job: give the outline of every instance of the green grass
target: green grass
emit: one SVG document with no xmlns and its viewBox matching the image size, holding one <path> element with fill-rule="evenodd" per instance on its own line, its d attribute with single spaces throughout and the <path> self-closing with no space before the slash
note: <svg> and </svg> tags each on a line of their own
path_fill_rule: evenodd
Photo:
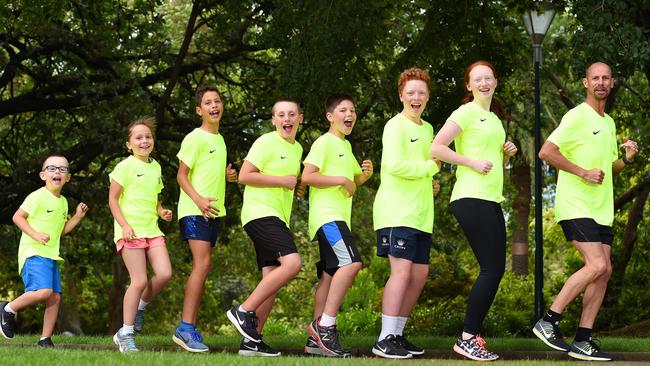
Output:
<svg viewBox="0 0 650 366">
<path fill-rule="evenodd" d="M 73 337 L 55 336 L 53 340 L 58 349 L 41 349 L 34 347 L 38 339 L 37 335 L 17 336 L 12 340 L 0 340 L 0 364 L 21 366 L 54 364 L 69 365 L 154 365 L 158 366 L 179 365 L 319 365 L 373 365 L 396 364 L 400 361 L 390 361 L 367 356 L 355 357 L 347 360 L 286 355 L 279 358 L 244 358 L 236 354 L 240 339 L 235 337 L 211 336 L 206 338 L 206 342 L 211 348 L 211 352 L 206 354 L 193 354 L 183 351 L 173 343 L 170 335 L 160 336 L 137 336 L 137 342 L 142 351 L 137 354 L 124 355 L 117 352 L 110 336 L 93 336 Z M 476 365 L 476 362 L 462 361 L 457 358 L 447 359 L 443 357 L 454 357 L 449 350 L 455 339 L 449 337 L 415 337 L 409 337 L 415 343 L 429 350 L 441 350 L 442 359 L 433 359 L 409 360 L 407 365 Z M 529 338 L 494 338 L 488 340 L 490 350 L 497 352 L 521 352 L 524 358 L 525 352 L 550 350 L 538 340 Z M 609 352 L 627 352 L 650 351 L 650 340 L 646 338 L 623 338 L 607 337 L 601 339 L 603 349 Z M 307 335 L 302 337 L 288 336 L 265 337 L 265 341 L 274 347 L 289 353 L 301 352 Z M 345 337 L 342 342 L 346 347 L 368 353 L 375 341 L 375 336 Z M 500 361 L 499 364 L 516 365 L 576 365 L 576 361 L 572 361 L 568 360 L 540 360 Z"/>
</svg>

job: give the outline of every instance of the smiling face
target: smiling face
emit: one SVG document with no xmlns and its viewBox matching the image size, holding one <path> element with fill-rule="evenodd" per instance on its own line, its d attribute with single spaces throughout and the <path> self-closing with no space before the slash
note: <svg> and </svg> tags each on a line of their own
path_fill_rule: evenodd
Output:
<svg viewBox="0 0 650 366">
<path fill-rule="evenodd" d="M 215 91 L 206 91 L 203 95 L 201 99 L 201 103 L 196 108 L 196 113 L 201 116 L 203 125 L 218 126 L 222 116 L 223 112 L 223 104 L 220 97 L 219 93 Z"/>
<path fill-rule="evenodd" d="M 343 138 L 351 133 L 357 118 L 355 106 L 352 100 L 344 99 L 334 107 L 331 112 L 327 112 L 326 116 L 330 124 L 329 132 L 340 138 Z"/>
<path fill-rule="evenodd" d="M 62 187 L 70 180 L 69 163 L 65 157 L 59 156 L 49 156 L 42 165 L 42 170 L 39 174 L 40 177 L 45 183 L 46 188 L 51 192 L 58 195 L 61 191 Z M 61 169 L 66 170 L 64 173 Z"/>
<path fill-rule="evenodd" d="M 598 101 L 606 100 L 613 86 L 613 81 L 610 67 L 606 64 L 599 62 L 597 63 L 591 64 L 587 70 L 585 78 L 583 78 L 583 84 L 587 90 L 588 98 L 592 98 Z"/>
<path fill-rule="evenodd" d="M 422 80 L 414 79 L 406 82 L 400 93 L 400 99 L 403 104 L 403 109 L 402 113 L 408 118 L 413 121 L 418 122 L 423 111 L 429 99 L 429 90 L 426 82 Z"/>
<path fill-rule="evenodd" d="M 280 101 L 275 103 L 272 110 L 273 113 L 272 118 L 272 122 L 275 127 L 277 132 L 282 138 L 291 143 L 295 142 L 295 137 L 299 126 L 303 119 L 303 116 L 300 112 L 299 107 L 295 102 L 287 101 Z"/>
<path fill-rule="evenodd" d="M 469 79 L 466 85 L 467 90 L 471 92 L 475 100 L 484 101 L 491 100 L 497 85 L 497 79 L 495 78 L 493 70 L 489 67 L 485 65 L 478 65 L 473 67 L 469 73 Z"/>
<path fill-rule="evenodd" d="M 154 147 L 154 141 L 153 134 L 150 128 L 143 124 L 139 124 L 130 128 L 129 134 L 129 138 L 126 144 L 127 149 L 131 150 L 134 156 L 140 160 L 147 162 Z"/>
</svg>

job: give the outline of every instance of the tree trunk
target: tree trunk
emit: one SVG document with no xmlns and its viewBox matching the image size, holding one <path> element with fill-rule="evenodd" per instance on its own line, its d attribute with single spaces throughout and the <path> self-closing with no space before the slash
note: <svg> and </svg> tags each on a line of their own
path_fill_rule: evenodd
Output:
<svg viewBox="0 0 650 366">
<path fill-rule="evenodd" d="M 528 275 L 528 251 L 529 245 L 528 234 L 531 197 L 531 173 L 530 166 L 521 158 L 516 158 L 512 160 L 511 179 L 516 191 L 512 206 L 513 210 L 512 249 L 512 271 L 517 275 Z"/>
</svg>

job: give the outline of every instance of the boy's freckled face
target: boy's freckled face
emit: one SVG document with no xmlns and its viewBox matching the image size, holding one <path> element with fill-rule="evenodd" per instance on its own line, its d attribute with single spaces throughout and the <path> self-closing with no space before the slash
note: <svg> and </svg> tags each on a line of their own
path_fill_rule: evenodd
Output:
<svg viewBox="0 0 650 366">
<path fill-rule="evenodd" d="M 344 100 L 336 106 L 332 112 L 327 112 L 327 118 L 330 123 L 330 132 L 331 132 L 340 137 L 346 136 L 351 133 L 357 118 L 355 107 L 351 100 Z"/>
<path fill-rule="evenodd" d="M 202 121 L 215 124 L 219 122 L 222 116 L 223 112 L 223 105 L 219 94 L 215 91 L 206 91 L 202 97 L 201 105 L 196 107 L 196 112 L 202 119 Z"/>
<path fill-rule="evenodd" d="M 299 111 L 298 106 L 292 102 L 283 101 L 275 104 L 273 110 L 272 122 L 280 136 L 284 139 L 290 142 L 295 141 L 295 137 L 299 126 L 304 116 Z"/>
<path fill-rule="evenodd" d="M 57 168 L 56 171 L 52 172 L 45 170 L 45 167 L 51 166 L 58 167 L 70 167 L 66 158 L 54 156 L 47 159 L 43 165 L 43 170 L 38 174 L 45 183 L 47 187 L 58 189 L 62 188 L 64 184 L 70 180 L 70 176 L 69 172 L 63 173 Z"/>
<path fill-rule="evenodd" d="M 403 104 L 403 111 L 410 117 L 419 118 L 427 104 L 429 97 L 429 93 L 427 85 L 423 80 L 410 80 L 405 83 L 399 98 Z"/>
</svg>

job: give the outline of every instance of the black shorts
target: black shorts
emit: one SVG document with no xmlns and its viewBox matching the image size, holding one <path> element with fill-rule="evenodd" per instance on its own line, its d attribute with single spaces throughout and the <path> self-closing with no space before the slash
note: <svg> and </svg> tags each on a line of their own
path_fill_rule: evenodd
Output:
<svg viewBox="0 0 650 366">
<path fill-rule="evenodd" d="M 409 227 L 390 227 L 380 229 L 376 231 L 377 239 L 377 256 L 384 257 L 390 255 L 396 258 L 406 259 L 417 264 L 429 264 L 431 244 L 432 238 L 431 234 Z"/>
<path fill-rule="evenodd" d="M 332 277 L 338 268 L 357 262 L 361 262 L 360 254 L 353 241 L 352 235 L 347 225 L 344 221 L 333 221 L 325 224 L 318 229 L 316 236 L 318 240 L 320 252 L 320 261 L 317 265 L 317 275 L 320 277 L 323 270 Z"/>
<path fill-rule="evenodd" d="M 281 266 L 277 258 L 298 252 L 293 239 L 292 233 L 283 221 L 274 216 L 270 216 L 252 220 L 244 225 L 244 229 L 253 242 L 255 247 L 257 263 L 259 269 L 269 266 Z"/>
<path fill-rule="evenodd" d="M 609 245 L 611 246 L 613 241 L 613 231 L 611 226 L 600 225 L 594 220 L 590 218 L 576 218 L 578 219 L 563 220 L 559 222 L 561 226 L 567 241 L 588 242 L 598 242 Z"/>
<path fill-rule="evenodd" d="M 221 217 L 206 219 L 202 216 L 198 215 L 194 216 L 188 216 L 182 217 L 179 221 L 181 236 L 184 241 L 194 240 L 205 241 L 209 242 L 212 248 L 216 245 L 217 237 L 220 230 Z"/>
</svg>

